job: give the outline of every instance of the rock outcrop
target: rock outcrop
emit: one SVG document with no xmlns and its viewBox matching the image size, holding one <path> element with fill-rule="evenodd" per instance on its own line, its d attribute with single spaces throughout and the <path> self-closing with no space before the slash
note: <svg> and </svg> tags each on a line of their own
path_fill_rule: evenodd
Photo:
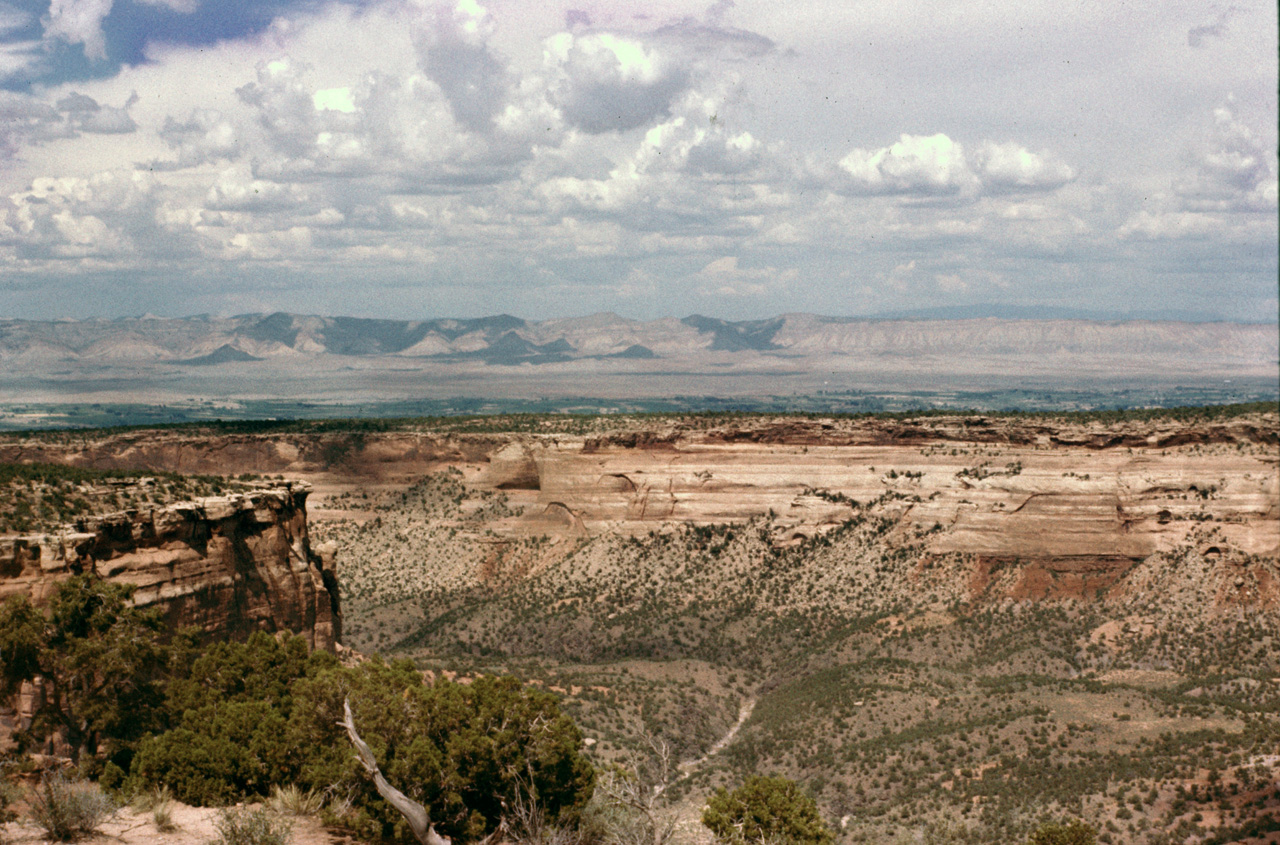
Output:
<svg viewBox="0 0 1280 845">
<path fill-rule="evenodd" d="M 429 474 L 451 472 L 470 490 L 500 494 L 522 513 L 485 516 L 484 530 L 508 543 L 618 533 L 641 537 L 670 524 L 741 524 L 768 515 L 776 545 L 794 546 L 839 527 L 857 505 L 889 501 L 893 521 L 904 531 L 927 532 L 925 553 L 932 558 L 960 555 L 973 563 L 968 578 L 975 592 L 1024 597 L 1089 596 L 1122 588 L 1139 562 L 1182 549 L 1217 549 L 1221 567 L 1280 558 L 1280 418 L 1273 410 L 1231 416 L 1170 414 L 1105 420 L 989 415 L 932 415 L 860 418 L 742 417 L 711 422 L 694 418 L 603 420 L 589 431 L 459 432 L 407 427 L 380 432 L 344 431 L 215 434 L 205 431 L 87 432 L 59 438 L 16 435 L 0 438 L 0 461 L 42 461 L 94 468 L 166 469 L 183 472 L 286 473 L 317 484 L 318 518 L 345 519 L 352 515 L 331 506 L 334 493 L 404 487 Z M 1242 592 L 1223 593 L 1228 604 L 1280 602 L 1276 579 L 1247 577 Z M 69 541 L 51 538 L 41 560 L 80 559 L 84 553 L 51 548 Z M 533 571 L 573 546 L 549 545 Z M 198 602 L 187 597 L 183 611 L 198 616 Z M 152 548 L 151 557 L 190 553 Z M 100 550 L 98 566 L 116 567 Z M 486 545 L 474 565 L 494 552 Z M 431 554 L 415 552 L 415 566 Z M 310 619 L 299 609 L 289 619 Z"/>
<path fill-rule="evenodd" d="M 334 565 L 309 545 L 305 503 L 311 487 L 304 482 L 285 482 L 277 487 L 223 497 L 210 497 L 152 509 L 121 512 L 83 519 L 57 534 L 0 537 L 0 597 L 25 594 L 40 603 L 59 580 L 76 573 L 93 572 L 106 579 L 135 586 L 134 603 L 140 607 L 161 607 L 174 627 L 194 625 L 215 636 L 242 639 L 255 630 L 298 632 L 315 648 L 333 649 L 342 632 Z"/>
</svg>

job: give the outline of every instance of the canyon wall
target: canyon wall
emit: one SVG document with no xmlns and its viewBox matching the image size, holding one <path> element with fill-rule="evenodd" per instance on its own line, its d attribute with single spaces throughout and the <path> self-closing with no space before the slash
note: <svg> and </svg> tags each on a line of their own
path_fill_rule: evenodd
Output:
<svg viewBox="0 0 1280 845">
<path fill-rule="evenodd" d="M 1188 549 L 1216 562 L 1231 604 L 1280 606 L 1280 585 L 1268 574 L 1280 558 L 1280 418 L 1273 410 L 1219 418 L 1102 421 L 975 415 L 812 419 L 774 416 L 719 420 L 599 418 L 584 429 L 572 421 L 546 421 L 549 430 L 482 434 L 407 428 L 384 432 L 213 434 L 199 430 L 0 438 L 0 461 L 47 461 L 96 468 L 287 474 L 316 484 L 312 520 L 373 519 L 358 504 L 335 504 L 335 495 L 403 487 L 431 473 L 453 471 L 470 489 L 508 496 L 519 515 L 488 519 L 484 555 L 522 538 L 579 538 L 611 533 L 641 536 L 673 524 L 740 524 L 767 515 L 775 544 L 796 545 L 839 527 L 853 512 L 851 503 L 881 502 L 903 531 L 928 532 L 928 556 L 963 556 L 972 562 L 967 577 L 976 593 L 997 582 L 1012 597 L 1086 596 L 1119 587 L 1133 567 L 1153 556 Z M 224 545 L 169 538 L 136 553 L 137 567 L 100 551 L 94 562 L 101 569 L 140 584 L 140 595 L 183 595 L 177 612 L 211 629 L 220 624 L 217 613 L 238 613 L 232 626 L 315 627 L 318 644 L 335 639 L 336 614 L 317 609 L 325 600 L 296 581 L 323 579 L 326 569 L 301 563 L 311 557 L 299 513 L 253 529 L 260 507 L 243 505 Z M 279 560 L 251 585 L 235 581 L 233 559 Z M 183 536 L 197 536 L 195 513 L 185 506 L 159 519 Z M 220 596 L 236 596 L 224 611 L 222 600 L 204 602 L 196 586 L 208 577 L 231 579 Z M 81 559 L 85 553 L 51 546 L 41 560 Z M 191 569 L 190 576 L 159 572 L 170 560 Z M 164 535 L 168 528 L 137 526 L 123 533 Z M 254 536 L 261 552 L 237 551 L 253 544 L 233 538 Z"/>
<path fill-rule="evenodd" d="M 837 528 L 854 514 L 854 503 L 880 502 L 901 531 L 926 532 L 926 560 L 959 556 L 971 562 L 966 578 L 974 595 L 991 592 L 1013 598 L 1091 598 L 1106 591 L 1131 589 L 1125 579 L 1141 562 L 1186 548 L 1211 562 L 1225 588 L 1218 597 L 1223 604 L 1280 607 L 1280 586 L 1273 577 L 1280 554 L 1280 446 L 1274 414 L 1264 418 L 1212 425 L 1108 426 L 1050 426 L 1015 420 L 980 419 L 913 422 L 870 421 L 846 430 L 811 421 L 686 433 L 658 432 L 572 441 L 531 438 L 507 445 L 476 471 L 475 482 L 502 490 L 526 506 L 524 517 L 494 529 L 500 534 L 558 532 L 643 534 L 665 523 L 726 524 L 768 515 L 776 546 L 795 545 Z"/>
<path fill-rule="evenodd" d="M 274 488 L 86 518 L 56 534 L 0 537 L 0 598 L 27 594 L 39 603 L 58 581 L 74 573 L 91 572 L 110 580 L 135 586 L 135 605 L 162 608 L 172 626 L 196 626 L 216 637 L 242 639 L 255 630 L 298 632 L 315 648 L 333 649 L 342 634 L 334 565 L 310 546 L 305 505 L 311 488 L 304 482 L 285 482 Z"/>
</svg>

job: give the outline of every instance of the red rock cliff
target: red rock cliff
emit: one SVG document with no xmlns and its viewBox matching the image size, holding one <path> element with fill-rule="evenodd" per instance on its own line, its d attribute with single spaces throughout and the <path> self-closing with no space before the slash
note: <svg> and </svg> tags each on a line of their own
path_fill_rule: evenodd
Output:
<svg viewBox="0 0 1280 845">
<path fill-rule="evenodd" d="M 58 534 L 0 537 L 0 598 L 24 593 L 41 602 L 57 581 L 74 573 L 92 571 L 105 578 L 135 586 L 134 602 L 141 607 L 162 607 L 173 626 L 195 625 L 218 637 L 242 639 L 255 630 L 298 632 L 314 647 L 332 649 L 342 634 L 337 585 L 332 565 L 309 546 L 305 503 L 311 487 L 304 482 L 287 482 L 278 487 L 223 497 L 212 497 L 157 508 L 86 518 Z"/>
</svg>

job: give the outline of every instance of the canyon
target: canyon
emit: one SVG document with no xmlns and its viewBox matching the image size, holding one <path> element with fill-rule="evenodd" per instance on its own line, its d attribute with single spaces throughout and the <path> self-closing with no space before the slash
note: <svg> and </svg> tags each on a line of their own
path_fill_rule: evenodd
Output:
<svg viewBox="0 0 1280 845">
<path fill-rule="evenodd" d="M 802 782 L 854 842 L 924 841 L 962 824 L 979 842 L 1020 841 L 1036 819 L 1068 813 L 1086 819 L 1115 842 L 1267 841 L 1280 814 L 1280 764 L 1272 752 L 1280 725 L 1280 411 L 1266 405 L 1094 414 L 713 415 L 518 416 L 419 420 L 227 423 L 157 429 L 0 434 L 0 463 L 235 477 L 239 492 L 79 517 L 66 530 L 0 538 L 0 591 L 37 594 L 77 567 L 136 584 L 138 600 L 218 635 L 295 628 L 320 647 L 338 639 L 359 652 L 411 659 L 434 678 L 508 672 L 556 693 L 600 763 L 629 759 L 650 735 L 664 736 L 682 766 L 663 795 L 690 830 L 709 791 L 753 771 L 779 772 Z"/>
<path fill-rule="evenodd" d="M 368 518 L 355 505 L 333 505 L 333 497 L 356 490 L 402 487 L 431 474 L 453 470 L 469 492 L 502 493 L 515 513 L 486 520 L 483 530 L 491 536 L 479 558 L 512 554 L 513 543 L 536 535 L 568 540 L 604 534 L 639 535 L 669 525 L 728 525 L 767 517 L 774 544 L 791 547 L 839 527 L 861 502 L 889 499 L 898 530 L 929 531 L 923 556 L 967 555 L 977 584 L 994 565 L 1022 572 L 1006 589 L 1016 596 L 1082 595 L 1113 586 L 1126 570 L 1154 554 L 1192 545 L 1227 568 L 1240 557 L 1274 561 L 1280 554 L 1280 427 L 1273 412 L 1211 422 L 1107 423 L 974 415 L 850 419 L 762 417 L 711 423 L 694 418 L 595 420 L 593 429 L 476 433 L 443 430 L 235 434 L 177 430 L 1 438 L 0 461 L 39 461 L 102 469 L 166 470 L 193 473 L 284 475 L 314 484 L 312 519 Z M 318 614 L 317 587 L 297 588 L 296 566 L 319 585 L 323 566 L 313 563 L 301 510 L 309 488 L 296 484 L 230 502 L 178 505 L 154 515 L 119 516 L 42 543 L 9 540 L 9 571 L 24 553 L 48 572 L 89 556 L 120 553 L 107 534 L 149 539 L 154 568 L 187 569 L 162 588 L 149 583 L 138 565 L 99 563 L 109 572 L 130 573 L 142 589 L 188 595 L 206 571 L 228 583 L 236 569 L 228 550 L 275 561 L 262 583 L 283 583 L 289 624 L 332 626 L 337 616 Z M 1275 606 L 1280 588 L 1267 568 L 1245 567 L 1230 578 L 1236 599 Z M 554 554 L 523 562 L 525 569 L 547 566 Z"/>
</svg>

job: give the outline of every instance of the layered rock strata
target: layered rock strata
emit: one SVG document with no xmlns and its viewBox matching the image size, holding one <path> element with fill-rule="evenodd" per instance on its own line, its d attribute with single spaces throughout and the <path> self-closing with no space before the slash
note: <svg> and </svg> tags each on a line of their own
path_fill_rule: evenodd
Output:
<svg viewBox="0 0 1280 845">
<path fill-rule="evenodd" d="M 162 608 L 172 626 L 197 626 L 214 636 L 242 639 L 255 630 L 298 632 L 315 648 L 333 649 L 342 632 L 334 565 L 309 545 L 305 503 L 312 487 L 304 482 L 286 482 L 274 488 L 86 518 L 56 534 L 0 537 L 0 598 L 26 594 L 38 603 L 48 596 L 58 581 L 75 573 L 92 572 L 104 578 L 134 586 L 135 605 Z"/>
</svg>

